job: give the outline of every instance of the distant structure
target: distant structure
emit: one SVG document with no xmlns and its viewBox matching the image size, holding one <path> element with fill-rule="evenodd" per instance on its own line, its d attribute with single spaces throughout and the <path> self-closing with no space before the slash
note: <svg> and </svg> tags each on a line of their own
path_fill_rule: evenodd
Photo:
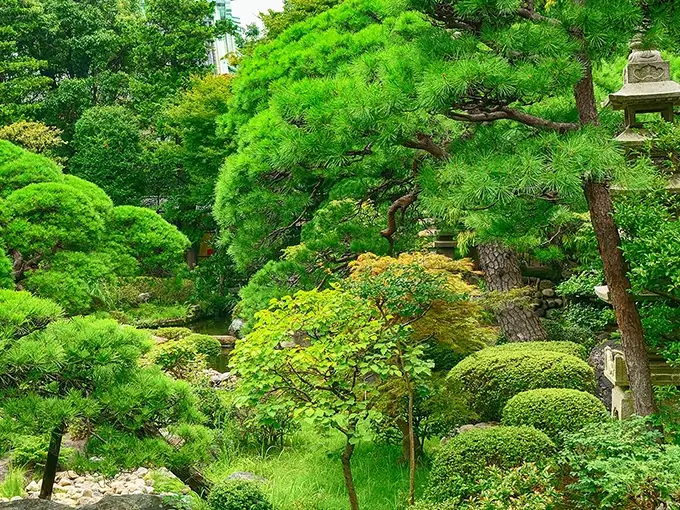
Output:
<svg viewBox="0 0 680 510">
<path fill-rule="evenodd" d="M 235 68 L 229 64 L 229 55 L 235 54 L 238 50 L 234 36 L 230 34 L 228 34 L 213 41 L 209 53 L 208 58 L 209 64 L 213 66 L 215 74 L 220 75 L 230 74 L 235 72 Z M 240 18 L 234 16 L 232 11 L 231 0 L 216 0 L 213 18 L 213 22 L 230 20 L 239 27 L 240 25 Z"/>
</svg>

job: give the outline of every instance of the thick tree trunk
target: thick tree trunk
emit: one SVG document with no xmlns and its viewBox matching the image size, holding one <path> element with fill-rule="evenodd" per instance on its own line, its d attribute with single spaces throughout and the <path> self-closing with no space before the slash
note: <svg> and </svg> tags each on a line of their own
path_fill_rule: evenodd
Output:
<svg viewBox="0 0 680 510">
<path fill-rule="evenodd" d="M 342 455 L 342 463 L 345 482 L 349 497 L 351 510 L 359 510 L 359 506 L 351 468 L 351 460 L 354 450 L 354 446 L 350 443 L 348 437 L 345 447 L 345 449 Z"/>
<path fill-rule="evenodd" d="M 635 413 L 641 416 L 645 416 L 656 413 L 656 409 L 644 335 L 641 320 L 633 296 L 630 291 L 631 286 L 627 276 L 627 266 L 620 248 L 621 242 L 619 233 L 613 217 L 613 208 L 609 190 L 606 184 L 591 182 L 586 182 L 585 191 L 590 211 L 591 221 L 597 237 L 599 250 L 603 265 L 611 302 L 613 306 L 621 336 L 630 386 L 633 394 Z"/>
<path fill-rule="evenodd" d="M 50 500 L 52 495 L 57 470 L 61 446 L 65 425 L 62 421 L 51 433 L 50 441 L 39 497 L 41 499 Z"/>
<path fill-rule="evenodd" d="M 194 468 L 185 468 L 171 467 L 170 470 L 176 477 L 202 498 L 206 498 L 212 487 L 211 483 L 197 470 Z"/>
<path fill-rule="evenodd" d="M 504 247 L 498 242 L 480 244 L 477 248 L 481 267 L 485 275 L 485 281 L 489 291 L 504 292 L 523 287 L 523 283 L 519 263 L 513 251 Z M 509 302 L 496 313 L 496 317 L 504 335 L 509 342 L 521 342 L 547 339 L 547 333 L 538 316 L 528 309 L 517 303 Z"/>
<path fill-rule="evenodd" d="M 642 417 L 655 413 L 656 409 L 644 335 L 640 316 L 633 297 L 630 292 L 631 286 L 627 276 L 628 268 L 621 250 L 621 239 L 613 215 L 613 206 L 608 185 L 587 180 L 584 185 L 584 189 L 589 208 L 592 224 L 597 238 L 600 255 L 603 262 L 605 276 L 621 336 L 631 390 L 633 394 L 635 412 Z M 594 92 L 592 69 L 589 61 L 584 57 L 585 74 L 581 81 L 575 86 L 574 93 L 581 125 L 599 125 L 599 117 Z"/>
</svg>

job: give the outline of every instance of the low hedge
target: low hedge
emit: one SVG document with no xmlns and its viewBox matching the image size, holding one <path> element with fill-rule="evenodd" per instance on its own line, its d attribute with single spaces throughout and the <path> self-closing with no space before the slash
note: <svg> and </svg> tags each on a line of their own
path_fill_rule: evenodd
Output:
<svg viewBox="0 0 680 510">
<path fill-rule="evenodd" d="M 584 361 L 572 355 L 559 352 L 504 348 L 495 347 L 482 350 L 464 359 L 449 372 L 448 380 L 454 389 L 465 396 L 472 410 L 478 414 L 482 420 L 499 421 L 506 403 L 515 395 L 524 391 L 542 388 L 567 388 L 590 392 L 594 392 L 595 382 L 593 369 Z"/>
<path fill-rule="evenodd" d="M 492 467 L 503 469 L 510 469 L 528 462 L 540 462 L 553 454 L 556 446 L 546 434 L 531 427 L 498 426 L 467 431 L 456 436 L 441 447 L 435 457 L 430 475 L 430 483 L 426 491 L 426 498 L 431 501 L 442 502 L 451 499 L 461 500 L 468 496 L 478 478 L 486 473 Z"/>
<path fill-rule="evenodd" d="M 185 337 L 186 341 L 193 344 L 197 353 L 204 355 L 209 358 L 219 356 L 222 351 L 221 343 L 213 336 L 194 333 Z"/>
<path fill-rule="evenodd" d="M 519 393 L 509 400 L 503 411 L 502 424 L 507 425 L 524 425 L 531 426 L 544 432 L 552 438 L 557 439 L 562 432 L 576 432 L 586 425 L 604 421 L 607 417 L 607 411 L 603 404 L 594 395 L 581 391 L 569 389 L 537 389 Z"/>
<path fill-rule="evenodd" d="M 518 342 L 505 344 L 488 348 L 488 349 L 502 351 L 521 351 L 526 352 L 547 351 L 568 354 L 575 356 L 583 360 L 587 360 L 588 353 L 585 347 L 576 343 L 567 341 L 536 341 L 534 342 Z"/>
<path fill-rule="evenodd" d="M 273 510 L 273 506 L 260 488 L 255 482 L 243 480 L 226 480 L 213 487 L 208 496 L 208 504 L 211 510 Z"/>
</svg>

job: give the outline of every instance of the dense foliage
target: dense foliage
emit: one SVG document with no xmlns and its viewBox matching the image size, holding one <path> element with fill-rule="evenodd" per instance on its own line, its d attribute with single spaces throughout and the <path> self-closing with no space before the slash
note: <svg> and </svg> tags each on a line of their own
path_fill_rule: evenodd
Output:
<svg viewBox="0 0 680 510">
<path fill-rule="evenodd" d="M 555 388 L 524 391 L 516 395 L 507 402 L 502 414 L 502 424 L 507 425 L 522 425 L 531 426 L 546 433 L 554 440 L 559 440 L 561 434 L 578 431 L 588 424 L 595 423 L 600 423 L 606 420 L 608 413 L 601 401 L 591 394 L 576 390 Z"/>
<path fill-rule="evenodd" d="M 114 284 L 118 276 L 175 275 L 180 271 L 188 242 L 182 234 L 151 210 L 130 206 L 114 207 L 110 198 L 96 185 L 71 175 L 64 175 L 57 165 L 44 157 L 29 153 L 5 141 L 0 141 L 1 174 L 0 195 L 5 198 L 0 205 L 0 236 L 3 241 L 3 251 L 12 258 L 12 276 L 15 284 L 57 301 L 71 313 L 81 313 L 91 310 L 105 299 L 105 288 Z"/>
<path fill-rule="evenodd" d="M 501 349 L 489 348 L 468 356 L 451 370 L 448 377 L 449 383 L 467 396 L 470 406 L 485 420 L 500 420 L 503 409 L 509 400 L 520 392 L 543 388 L 564 388 L 592 392 L 594 388 L 594 378 L 593 369 L 586 363 L 573 355 L 549 351 L 517 349 Z"/>
</svg>

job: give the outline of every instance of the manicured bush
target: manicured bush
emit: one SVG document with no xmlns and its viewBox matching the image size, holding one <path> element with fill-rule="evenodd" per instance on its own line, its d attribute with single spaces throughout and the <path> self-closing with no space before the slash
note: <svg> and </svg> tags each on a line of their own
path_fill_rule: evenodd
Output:
<svg viewBox="0 0 680 510">
<path fill-rule="evenodd" d="M 13 192 L 30 184 L 49 182 L 59 182 L 62 178 L 62 173 L 60 169 L 55 163 L 44 157 L 25 151 L 5 140 L 0 140 L 0 198 L 4 198 Z"/>
<path fill-rule="evenodd" d="M 588 358 L 588 353 L 585 347 L 576 343 L 567 341 L 537 341 L 535 342 L 523 342 L 509 343 L 488 348 L 491 350 L 506 351 L 510 350 L 515 352 L 522 351 L 528 351 L 532 352 L 539 351 L 547 351 L 568 354 L 572 355 L 584 360 Z"/>
<path fill-rule="evenodd" d="M 551 389 L 531 390 L 517 394 L 509 400 L 503 411 L 502 421 L 504 425 L 523 425 L 532 426 L 544 432 L 555 440 L 564 432 L 571 432 L 579 430 L 587 424 L 601 422 L 607 418 L 607 411 L 603 404 L 594 395 L 581 391 L 569 389 Z"/>
<path fill-rule="evenodd" d="M 503 409 L 510 398 L 523 391 L 542 388 L 566 388 L 592 392 L 595 384 L 593 370 L 586 362 L 574 356 L 558 352 L 537 351 L 496 347 L 482 350 L 466 358 L 453 368 L 449 374 L 448 379 L 455 389 L 465 395 L 471 408 L 484 420 L 500 420 Z"/>
<path fill-rule="evenodd" d="M 448 499 L 465 498 L 473 491 L 471 485 L 492 466 L 507 470 L 527 462 L 538 462 L 554 454 L 554 444 L 546 434 L 531 427 L 511 427 L 499 426 L 472 430 L 459 434 L 442 446 L 436 454 L 430 476 L 430 484 L 427 490 L 427 498 L 433 501 L 444 501 Z"/>
<path fill-rule="evenodd" d="M 208 502 L 211 510 L 273 510 L 273 506 L 269 501 L 266 496 L 257 484 L 253 482 L 244 480 L 226 480 L 214 486 L 209 495 Z"/>
<path fill-rule="evenodd" d="M 193 343 L 196 352 L 207 357 L 215 357 L 221 355 L 222 349 L 220 342 L 214 337 L 209 335 L 196 334 L 192 334 L 186 338 L 186 341 Z"/>
<path fill-rule="evenodd" d="M 120 206 L 112 209 L 107 218 L 107 224 L 109 235 L 108 239 L 116 250 L 135 259 L 139 265 L 138 274 L 145 274 L 155 276 L 174 276 L 185 265 L 184 254 L 189 245 L 188 239 L 174 226 L 167 222 L 155 212 L 146 208 L 130 206 Z"/>
</svg>

